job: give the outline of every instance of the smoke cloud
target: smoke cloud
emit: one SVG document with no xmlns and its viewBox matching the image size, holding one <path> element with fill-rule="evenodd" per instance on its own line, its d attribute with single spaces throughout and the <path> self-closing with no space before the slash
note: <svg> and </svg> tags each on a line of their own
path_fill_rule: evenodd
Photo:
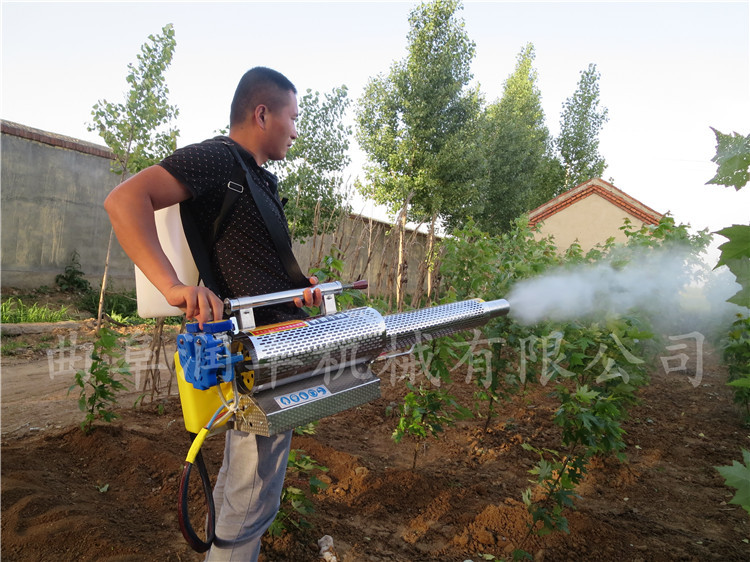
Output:
<svg viewBox="0 0 750 562">
<path fill-rule="evenodd" d="M 515 284 L 507 298 L 511 306 L 510 315 L 523 324 L 534 324 L 544 320 L 569 321 L 582 318 L 596 319 L 615 314 L 622 315 L 634 309 L 646 314 L 655 326 L 663 330 L 685 329 L 710 331 L 730 323 L 736 313 L 747 310 L 725 302 L 740 288 L 726 268 L 712 272 L 707 265 L 690 258 L 687 249 L 677 247 L 666 250 L 643 250 L 626 262 L 615 257 L 605 262 L 555 269 L 539 277 L 520 281 Z"/>
</svg>

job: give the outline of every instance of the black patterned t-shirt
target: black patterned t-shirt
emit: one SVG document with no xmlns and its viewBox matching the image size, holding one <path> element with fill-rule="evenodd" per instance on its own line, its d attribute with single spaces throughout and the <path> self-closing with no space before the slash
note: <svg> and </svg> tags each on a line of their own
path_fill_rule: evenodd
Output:
<svg viewBox="0 0 750 562">
<path fill-rule="evenodd" d="M 232 298 L 257 295 L 292 289 L 293 285 L 279 257 L 270 234 L 249 190 L 245 189 L 224 219 L 217 233 L 213 248 L 209 251 L 220 298 Z M 184 147 L 162 161 L 160 165 L 185 186 L 193 196 L 187 203 L 194 216 L 203 239 L 208 241 L 215 219 L 219 214 L 236 162 L 225 142 L 233 142 L 224 137 L 217 138 Z M 234 143 L 264 196 L 269 198 L 281 224 L 288 231 L 282 205 L 279 200 L 276 177 L 257 165 L 252 155 L 238 144 Z M 255 309 L 256 324 L 262 325 L 306 316 L 302 310 L 283 304 Z"/>
</svg>

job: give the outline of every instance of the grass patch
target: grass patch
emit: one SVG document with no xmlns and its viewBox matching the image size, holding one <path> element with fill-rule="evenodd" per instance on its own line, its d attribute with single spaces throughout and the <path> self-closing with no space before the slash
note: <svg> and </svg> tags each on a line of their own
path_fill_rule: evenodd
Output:
<svg viewBox="0 0 750 562">
<path fill-rule="evenodd" d="M 137 316 L 137 301 L 135 291 L 124 291 L 122 292 L 106 292 L 103 307 L 104 311 L 111 316 L 117 314 L 123 317 Z M 99 291 L 89 290 L 82 294 L 78 302 L 78 306 L 95 316 L 98 312 L 100 293 Z"/>
<path fill-rule="evenodd" d="M 29 346 L 25 341 L 21 340 L 13 339 L 9 339 L 6 337 L 3 338 L 3 342 L 0 346 L 0 354 L 4 356 L 15 355 L 20 349 L 24 349 Z"/>
<path fill-rule="evenodd" d="M 137 314 L 137 298 L 135 290 L 129 291 L 118 291 L 106 292 L 103 308 L 104 312 L 117 322 L 130 325 L 148 325 L 152 326 L 156 324 L 156 319 L 144 319 Z M 100 292 L 91 290 L 81 295 L 77 305 L 82 309 L 87 311 L 96 316 L 98 312 Z M 168 317 L 165 322 L 168 325 L 180 325 L 182 318 L 180 315 L 173 317 Z"/>
<path fill-rule="evenodd" d="M 0 303 L 0 321 L 3 323 L 26 323 L 49 322 L 57 322 L 72 319 L 68 313 L 69 306 L 62 306 L 58 309 L 50 308 L 46 306 L 40 306 L 36 303 L 29 305 L 24 304 L 19 298 L 11 297 Z"/>
</svg>

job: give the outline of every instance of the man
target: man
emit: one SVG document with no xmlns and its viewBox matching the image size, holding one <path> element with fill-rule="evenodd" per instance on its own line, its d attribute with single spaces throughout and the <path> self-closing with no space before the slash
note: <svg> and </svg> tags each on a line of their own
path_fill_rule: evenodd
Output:
<svg viewBox="0 0 750 562">
<path fill-rule="evenodd" d="M 158 242 L 154 218 L 155 210 L 186 201 L 205 240 L 210 240 L 213 222 L 219 214 L 227 187 L 237 163 L 226 143 L 233 143 L 250 171 L 263 196 L 268 199 L 283 228 L 288 231 L 274 176 L 261 167 L 268 161 L 283 159 L 297 136 L 295 122 L 298 112 L 295 86 L 285 77 L 272 69 L 257 67 L 246 72 L 238 85 L 231 107 L 229 136 L 209 140 L 180 149 L 159 164 L 146 169 L 119 185 L 106 199 L 104 205 L 122 248 L 168 301 L 202 324 L 223 317 L 223 299 L 290 289 L 293 285 L 278 255 L 269 232 L 249 191 L 245 189 L 224 218 L 209 250 L 219 295 L 204 287 L 187 286 L 180 281 Z M 278 509 L 291 439 L 291 431 L 268 438 L 231 430 L 226 435 L 224 461 L 213 492 L 217 512 L 216 538 L 206 560 L 256 560 L 259 553 L 261 536 L 272 522 Z M 305 289 L 304 298 L 294 301 L 298 308 L 288 305 L 259 308 L 255 314 L 258 325 L 302 317 L 301 305 L 321 305 L 320 290 Z"/>
</svg>

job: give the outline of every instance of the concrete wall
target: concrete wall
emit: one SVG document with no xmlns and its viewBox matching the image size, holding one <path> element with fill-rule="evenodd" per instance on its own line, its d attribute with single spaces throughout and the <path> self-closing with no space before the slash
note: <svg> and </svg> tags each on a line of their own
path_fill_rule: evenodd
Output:
<svg viewBox="0 0 750 562">
<path fill-rule="evenodd" d="M 1 285 L 25 288 L 54 285 L 55 276 L 63 272 L 74 250 L 79 253 L 82 270 L 93 284 L 99 284 L 103 272 L 110 226 L 102 205 L 107 194 L 119 181 L 119 177 L 110 172 L 109 152 L 106 148 L 12 124 L 2 122 L 0 187 L 2 210 Z M 132 283 L 132 265 L 115 240 L 109 269 L 116 285 Z"/>
<path fill-rule="evenodd" d="M 111 225 L 101 204 L 120 178 L 109 171 L 111 154 L 108 148 L 2 121 L 1 167 L 0 190 L 2 201 L 2 267 L 0 283 L 5 287 L 32 288 L 55 285 L 55 276 L 63 272 L 74 250 L 78 250 L 82 270 L 93 286 L 100 286 Z M 385 294 L 387 274 L 396 268 L 395 236 L 386 236 L 391 225 L 352 215 L 343 221 L 335 233 L 309 240 L 304 246 L 295 243 L 295 253 L 304 272 L 329 252 L 332 244 L 344 251 L 345 280 L 369 279 L 373 294 Z M 121 289 L 134 287 L 133 266 L 114 238 L 110 265 L 111 284 Z M 424 234 L 416 234 L 408 257 L 407 276 L 407 292 L 415 291 L 420 264 L 425 253 L 426 242 Z"/>
</svg>

